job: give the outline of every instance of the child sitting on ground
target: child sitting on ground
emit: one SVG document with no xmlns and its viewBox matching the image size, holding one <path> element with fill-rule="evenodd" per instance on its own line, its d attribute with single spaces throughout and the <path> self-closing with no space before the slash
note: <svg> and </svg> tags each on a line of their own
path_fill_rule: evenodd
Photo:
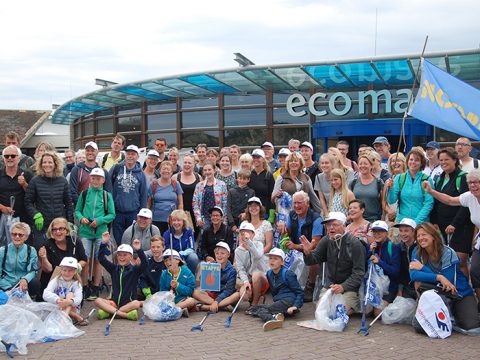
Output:
<svg viewBox="0 0 480 360">
<path fill-rule="evenodd" d="M 188 318 L 188 308 L 195 307 L 195 300 L 191 297 L 195 288 L 196 282 L 195 277 L 188 267 L 184 264 L 180 255 L 176 250 L 167 249 L 163 254 L 162 258 L 167 270 L 162 273 L 160 280 L 160 291 L 172 291 L 175 295 L 174 301 L 177 306 L 183 309 L 183 316 Z"/>
<path fill-rule="evenodd" d="M 237 274 L 235 269 L 229 261 L 230 251 L 230 246 L 225 242 L 221 241 L 216 244 L 214 251 L 216 262 L 221 265 L 221 270 L 220 291 L 208 291 L 208 292 L 197 289 L 193 292 L 193 297 L 201 303 L 200 309 L 204 311 L 211 311 L 216 312 L 220 309 L 224 309 L 238 301 L 240 296 L 235 287 Z"/>
<path fill-rule="evenodd" d="M 163 270 L 165 270 L 165 265 L 162 259 L 162 255 L 164 251 L 165 245 L 164 239 L 159 235 L 153 235 L 150 240 L 150 254 L 146 255 L 147 257 L 147 272 L 141 275 L 139 281 L 139 288 L 143 296 L 143 298 L 147 299 L 153 294 L 159 291 L 160 280 Z"/>
<path fill-rule="evenodd" d="M 100 297 L 95 300 L 95 305 L 99 308 L 97 316 L 100 320 L 105 319 L 116 313 L 116 316 L 134 321 L 138 319 L 138 313 L 137 309 L 143 305 L 143 302 L 137 300 L 137 288 L 139 277 L 142 273 L 145 274 L 147 269 L 147 259 L 141 247 L 141 242 L 137 239 L 133 240 L 132 245 L 122 244 L 118 247 L 116 252 L 117 264 L 111 262 L 105 257 L 108 253 L 107 245 L 110 240 L 110 235 L 107 231 L 102 234 L 102 242 L 99 252 L 99 260 L 102 266 L 110 273 L 112 281 L 112 299 L 108 300 Z M 132 265 L 133 253 L 133 249 L 135 249 L 141 262 L 140 265 Z"/>
<path fill-rule="evenodd" d="M 267 273 L 267 277 L 274 303 L 266 305 L 256 305 L 247 310 L 246 314 L 261 318 L 264 322 L 263 329 L 267 331 L 282 327 L 284 319 L 284 315 L 292 315 L 299 311 L 303 304 L 304 291 L 302 290 L 295 274 L 291 270 L 287 270 L 284 266 L 285 254 L 282 249 L 274 248 L 268 253 L 270 269 Z"/>
<path fill-rule="evenodd" d="M 43 293 L 44 300 L 49 303 L 56 304 L 80 326 L 84 326 L 88 325 L 88 319 L 84 319 L 80 314 L 80 306 L 83 297 L 81 284 L 79 275 L 77 274 L 78 263 L 76 259 L 72 257 L 64 257 L 60 263 L 61 273 L 49 282 Z"/>
</svg>

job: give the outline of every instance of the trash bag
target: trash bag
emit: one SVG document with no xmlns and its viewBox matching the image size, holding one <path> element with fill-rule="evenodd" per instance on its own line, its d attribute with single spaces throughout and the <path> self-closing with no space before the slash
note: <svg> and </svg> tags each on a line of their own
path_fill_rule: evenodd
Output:
<svg viewBox="0 0 480 360">
<path fill-rule="evenodd" d="M 57 308 L 53 311 L 44 319 L 44 329 L 43 334 L 39 334 L 37 337 L 39 342 L 49 342 L 64 339 L 77 337 L 83 335 L 85 332 L 78 329 L 74 326 L 71 319 L 65 312 Z"/>
<path fill-rule="evenodd" d="M 330 288 L 321 298 L 315 312 L 315 318 L 320 330 L 339 332 L 344 330 L 348 323 L 349 318 L 346 312 L 345 302 L 342 294 L 334 294 Z"/>
<path fill-rule="evenodd" d="M 415 314 L 416 306 L 416 302 L 414 299 L 397 296 L 392 303 L 387 306 L 384 311 L 382 315 L 382 322 L 385 324 L 411 324 L 413 318 Z"/>
<path fill-rule="evenodd" d="M 305 264 L 302 252 L 295 250 L 290 250 L 286 255 L 284 263 L 285 267 L 295 273 L 299 282 L 300 286 L 304 289 L 308 278 L 308 270 Z"/>
<path fill-rule="evenodd" d="M 316 303 L 319 299 L 321 291 L 324 288 L 328 288 L 329 284 L 330 286 L 330 282 L 328 279 L 328 270 L 326 264 L 326 262 L 322 262 L 321 272 L 317 275 L 315 285 L 313 296 L 313 302 L 315 302 Z"/>
<path fill-rule="evenodd" d="M 8 304 L 12 305 L 16 305 L 21 307 L 28 303 L 32 303 L 33 302 L 30 296 L 29 295 L 28 291 L 24 291 L 22 290 L 18 287 L 14 287 L 6 292 L 9 298 L 8 303 Z"/>
<path fill-rule="evenodd" d="M 431 338 L 439 338 L 443 339 L 449 337 L 452 332 L 452 323 L 450 313 L 448 306 L 442 297 L 433 290 L 429 290 L 422 293 L 419 300 L 415 315 L 412 321 L 412 324 L 417 332 L 426 333 Z"/>
<path fill-rule="evenodd" d="M 387 275 L 385 275 L 382 268 L 376 264 L 369 262 L 369 271 L 365 274 L 365 278 L 360 288 L 359 292 L 360 298 L 362 302 L 362 306 L 364 305 L 366 300 L 367 304 L 373 306 L 371 307 L 382 309 L 383 307 L 383 295 L 388 294 L 388 290 L 390 282 L 390 280 Z M 365 289 L 368 282 L 367 300 L 365 297 Z M 367 279 L 370 275 L 370 270 L 372 267 L 370 281 Z M 371 311 L 367 305 L 367 312 L 367 313 Z"/>
<path fill-rule="evenodd" d="M 475 328 L 468 330 L 461 328 L 455 325 L 453 326 L 453 330 L 460 333 L 464 335 L 475 336 L 480 336 L 480 328 Z"/>
<path fill-rule="evenodd" d="M 1 290 L 0 291 L 0 305 L 3 305 L 7 303 L 9 298 L 9 297 L 6 292 L 5 292 Z"/>
<path fill-rule="evenodd" d="M 162 322 L 171 321 L 179 319 L 182 315 L 182 308 L 176 307 L 174 301 L 175 295 L 168 291 L 162 291 L 154 294 L 148 299 L 144 301 L 143 310 L 144 314 L 149 318 L 157 322 Z"/>
</svg>

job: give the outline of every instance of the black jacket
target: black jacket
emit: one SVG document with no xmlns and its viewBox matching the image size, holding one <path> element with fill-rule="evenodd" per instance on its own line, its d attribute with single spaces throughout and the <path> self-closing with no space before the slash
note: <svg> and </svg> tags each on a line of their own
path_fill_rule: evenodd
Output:
<svg viewBox="0 0 480 360">
<path fill-rule="evenodd" d="M 247 186 L 243 188 L 237 187 L 232 188 L 228 191 L 227 200 L 227 211 L 228 225 L 230 226 L 237 225 L 237 228 L 241 222 L 239 216 L 241 213 L 245 212 L 246 208 L 248 204 L 248 199 L 254 196 L 255 194 L 254 190 Z"/>
</svg>

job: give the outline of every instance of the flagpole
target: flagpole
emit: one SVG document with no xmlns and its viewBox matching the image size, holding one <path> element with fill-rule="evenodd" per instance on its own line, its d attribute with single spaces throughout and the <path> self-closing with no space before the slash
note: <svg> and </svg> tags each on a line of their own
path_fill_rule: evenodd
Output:
<svg viewBox="0 0 480 360">
<path fill-rule="evenodd" d="M 427 44 L 428 40 L 428 34 L 425 39 L 425 40 L 419 63 L 417 68 L 417 72 L 414 75 L 414 79 L 411 90 L 411 94 L 408 103 L 408 105 L 405 110 L 402 121 L 400 138 L 399 141 L 396 154 L 397 158 L 400 151 L 400 148 L 403 140 L 404 146 L 404 151 L 406 150 L 405 131 L 405 121 L 408 115 L 408 111 L 411 105 L 413 98 L 413 93 L 418 80 L 421 64 Z"/>
</svg>

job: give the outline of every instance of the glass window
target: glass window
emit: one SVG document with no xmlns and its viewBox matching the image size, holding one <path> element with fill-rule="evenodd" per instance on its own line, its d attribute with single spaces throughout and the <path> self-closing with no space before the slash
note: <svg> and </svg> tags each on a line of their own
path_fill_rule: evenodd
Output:
<svg viewBox="0 0 480 360">
<path fill-rule="evenodd" d="M 218 98 L 216 97 L 212 97 L 210 98 L 190 99 L 186 99 L 182 100 L 182 108 L 192 108 L 211 107 L 217 107 L 218 105 Z"/>
<path fill-rule="evenodd" d="M 113 118 L 108 118 L 106 119 L 101 119 L 97 120 L 97 134 L 109 134 L 113 133 Z"/>
<path fill-rule="evenodd" d="M 219 147 L 219 131 L 202 131 L 188 132 L 186 131 L 181 133 L 181 138 L 182 148 L 191 147 L 196 147 L 197 144 L 201 143 L 205 143 L 209 147 Z"/>
<path fill-rule="evenodd" d="M 287 109 L 283 107 L 279 108 L 280 107 L 273 107 L 273 124 L 277 125 L 284 124 L 309 124 L 309 116 L 307 115 L 300 117 L 294 117 L 290 115 L 287 111 Z M 308 111 L 308 107 L 299 107 L 295 108 L 295 111 L 298 112 L 302 110 Z"/>
<path fill-rule="evenodd" d="M 225 127 L 231 126 L 266 125 L 266 108 L 259 108 L 257 109 L 249 109 L 227 110 L 224 111 L 224 123 Z"/>
<path fill-rule="evenodd" d="M 78 124 L 74 125 L 74 138 L 78 138 L 81 137 L 81 124 Z"/>
<path fill-rule="evenodd" d="M 122 134 L 126 139 L 125 148 L 129 145 L 133 144 L 139 147 L 141 147 L 141 141 L 142 135 L 140 134 Z M 111 145 L 111 140 L 110 143 Z"/>
<path fill-rule="evenodd" d="M 147 111 L 151 111 L 164 110 L 175 110 L 176 108 L 176 103 L 174 102 L 170 102 L 168 103 L 150 104 L 147 107 Z"/>
<path fill-rule="evenodd" d="M 436 139 L 435 140 L 439 142 L 451 142 L 455 143 L 456 141 L 459 137 L 459 135 L 442 129 L 437 127 L 435 129 L 435 135 Z M 413 142 L 414 144 L 418 144 L 418 142 Z M 416 138 L 414 135 L 414 139 Z"/>
<path fill-rule="evenodd" d="M 288 147 L 288 141 L 293 138 L 300 140 L 302 142 L 310 139 L 309 132 L 309 128 L 308 127 L 304 128 L 273 128 L 273 142 L 275 146 Z"/>
<path fill-rule="evenodd" d="M 224 97 L 224 104 L 225 106 L 234 105 L 245 105 L 260 104 L 264 104 L 266 103 L 266 99 L 265 95 L 240 95 L 238 96 L 230 95 Z"/>
<path fill-rule="evenodd" d="M 225 130 L 225 146 L 229 146 L 233 144 L 240 146 L 258 146 L 265 141 L 266 133 L 266 129 L 240 129 L 236 130 Z"/>
<path fill-rule="evenodd" d="M 94 122 L 92 121 L 88 121 L 84 123 L 84 132 L 83 136 L 90 136 L 94 134 Z"/>
<path fill-rule="evenodd" d="M 103 110 L 96 112 L 96 116 L 97 118 L 100 117 L 112 115 L 113 113 L 112 109 L 105 109 L 107 110 Z"/>
<path fill-rule="evenodd" d="M 217 110 L 213 111 L 206 111 L 186 112 L 182 112 L 182 128 L 199 128 L 218 127 L 218 111 Z"/>
<path fill-rule="evenodd" d="M 284 104 L 286 104 L 288 99 L 292 94 L 292 93 L 285 94 L 281 93 L 274 93 L 273 96 L 273 103 Z M 295 92 L 295 94 L 299 94 L 303 96 L 304 98 L 308 100 L 310 96 L 308 93 L 300 92 Z"/>
<path fill-rule="evenodd" d="M 170 133 L 152 133 L 147 135 L 147 142 L 146 146 L 149 148 L 153 148 L 154 146 L 155 140 L 161 138 L 165 138 L 167 141 L 167 146 L 168 148 L 173 147 L 177 147 L 176 138 L 176 134 L 177 133 L 174 132 Z"/>
<path fill-rule="evenodd" d="M 118 118 L 118 132 L 139 131 L 140 131 L 141 118 L 140 114 L 136 116 L 124 117 Z"/>
<path fill-rule="evenodd" d="M 112 139 L 96 139 L 96 142 L 98 146 L 100 151 L 110 151 L 111 149 Z"/>
<path fill-rule="evenodd" d="M 153 130 L 172 129 L 176 129 L 176 113 L 167 113 L 163 114 L 159 114 L 147 115 L 147 130 Z"/>
<path fill-rule="evenodd" d="M 141 110 L 136 103 L 135 105 L 131 105 L 123 106 L 118 108 L 118 115 L 130 114 L 139 113 L 141 112 Z"/>
</svg>

